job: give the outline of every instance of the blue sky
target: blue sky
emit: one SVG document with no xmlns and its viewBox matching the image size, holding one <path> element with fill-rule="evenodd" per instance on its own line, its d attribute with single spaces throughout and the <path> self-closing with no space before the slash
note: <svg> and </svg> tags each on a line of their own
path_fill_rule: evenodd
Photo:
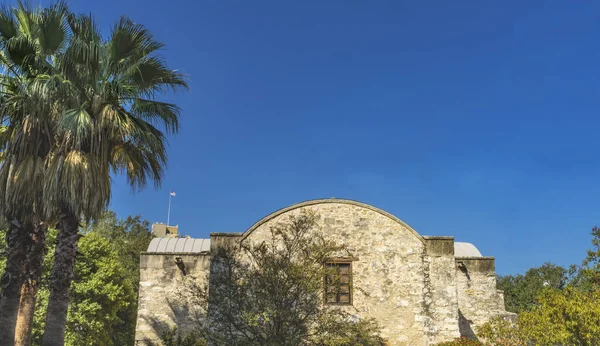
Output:
<svg viewBox="0 0 600 346">
<path fill-rule="evenodd" d="M 474 242 L 484 254 L 496 256 L 497 271 L 502 274 L 521 272 L 548 260 L 563 265 L 580 262 L 590 244 L 589 230 L 600 221 L 600 170 L 598 142 L 600 94 L 599 2 L 501 1 L 246 1 L 70 0 L 74 10 L 92 12 L 105 29 L 123 13 L 146 25 L 167 46 L 164 53 L 171 67 L 181 69 L 189 76 L 191 91 L 166 97 L 183 108 L 181 134 L 170 139 L 170 161 L 163 187 L 133 194 L 119 177 L 115 178 L 112 207 L 120 215 L 139 214 L 151 221 L 166 221 L 169 189 L 178 192 L 173 200 L 171 220 L 187 235 L 206 238 L 210 232 L 241 232 L 270 212 L 302 200 L 332 197 L 355 199 L 390 211 L 424 235 L 454 235 L 457 240 Z"/>
</svg>

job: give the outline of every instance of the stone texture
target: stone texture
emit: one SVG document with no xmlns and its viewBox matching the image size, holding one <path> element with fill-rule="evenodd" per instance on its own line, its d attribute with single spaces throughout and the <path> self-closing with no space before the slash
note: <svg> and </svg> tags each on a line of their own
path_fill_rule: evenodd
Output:
<svg viewBox="0 0 600 346">
<path fill-rule="evenodd" d="M 352 310 L 358 316 L 375 318 L 380 324 L 383 330 L 383 336 L 393 345 L 428 345 L 433 342 L 459 336 L 457 320 L 457 298 L 454 277 L 455 268 L 452 245 L 451 254 L 432 258 L 425 253 L 426 241 L 410 228 L 396 219 L 364 206 L 341 203 L 321 203 L 291 210 L 277 216 L 253 229 L 243 241 L 259 242 L 270 238 L 270 227 L 279 222 L 284 222 L 289 215 L 297 215 L 306 207 L 320 216 L 319 225 L 323 235 L 344 245 L 359 260 L 353 262 L 353 283 L 355 287 Z"/>
<path fill-rule="evenodd" d="M 262 219 L 244 233 L 211 233 L 211 252 L 217 247 L 244 241 L 259 242 L 270 238 L 270 227 L 280 222 L 285 222 L 290 215 L 298 215 L 304 209 L 310 209 L 318 215 L 319 232 L 345 246 L 353 256 L 352 269 L 354 289 L 352 306 L 345 307 L 357 317 L 373 317 L 380 323 L 383 335 L 391 345 L 425 346 L 452 339 L 462 335 L 473 336 L 472 330 L 495 314 L 505 313 L 502 291 L 497 291 L 493 258 L 454 258 L 454 237 L 423 237 L 403 222 L 392 215 L 371 206 L 353 201 L 331 199 L 306 202 L 280 210 Z M 142 261 L 140 291 L 140 304 L 136 340 L 157 339 L 156 320 L 164 327 L 177 324 L 185 331 L 205 318 L 206 306 L 194 306 L 193 297 L 186 288 L 192 284 L 205 284 L 210 265 L 210 256 L 201 254 L 181 256 L 189 272 L 184 277 L 174 261 L 177 254 L 143 254 Z M 187 310 L 194 311 L 193 318 Z"/>
<path fill-rule="evenodd" d="M 139 304 L 136 331 L 136 345 L 160 345 L 160 334 L 177 325 L 181 330 L 192 331 L 197 328 L 198 324 L 203 322 L 206 314 L 206 307 L 198 297 L 196 289 L 205 287 L 207 280 L 207 276 L 210 264 L 210 259 L 209 255 L 195 254 L 167 253 L 146 253 L 141 255 L 140 264 Z M 183 270 L 177 264 L 176 258 L 181 258 Z"/>
<path fill-rule="evenodd" d="M 495 263 L 494 257 L 458 257 L 456 260 L 456 275 L 459 309 L 459 327 L 462 336 L 471 337 L 475 336 L 476 328 L 489 320 L 490 317 L 506 314 L 504 303 L 503 291 L 497 290 L 496 282 Z"/>
</svg>

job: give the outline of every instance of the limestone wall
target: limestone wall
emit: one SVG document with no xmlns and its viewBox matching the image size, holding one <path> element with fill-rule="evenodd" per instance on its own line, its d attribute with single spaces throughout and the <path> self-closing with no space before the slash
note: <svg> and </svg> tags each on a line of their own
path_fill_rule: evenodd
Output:
<svg viewBox="0 0 600 346">
<path fill-rule="evenodd" d="M 270 238 L 270 227 L 288 220 L 289 215 L 298 215 L 307 208 L 319 215 L 318 230 L 326 237 L 344 245 L 352 256 L 353 305 L 344 308 L 358 317 L 371 317 L 376 319 L 382 328 L 382 333 L 391 345 L 427 346 L 461 336 L 474 337 L 474 329 L 496 314 L 506 315 L 502 291 L 497 291 L 494 259 L 490 257 L 454 257 L 454 237 L 422 237 L 402 221 L 387 213 L 371 206 L 351 201 L 332 199 L 306 202 L 284 209 L 265 217 L 244 233 L 211 233 L 211 254 L 219 247 L 244 242 L 259 242 Z M 206 301 L 199 298 L 197 288 L 207 288 L 211 260 L 208 253 L 146 253 L 141 256 L 141 273 L 139 307 L 136 334 L 136 346 L 158 341 L 162 332 L 176 325 L 185 332 L 192 331 L 206 320 Z"/>
<path fill-rule="evenodd" d="M 486 322 L 493 316 L 506 314 L 504 304 L 504 300 L 502 291 L 498 291 L 496 285 L 496 278 L 494 257 L 456 257 L 456 264 L 459 312 L 459 327 L 462 336 L 471 337 L 475 336 L 476 328 Z"/>
<path fill-rule="evenodd" d="M 457 306 L 456 289 L 453 278 L 454 268 L 453 253 L 430 257 L 426 253 L 424 239 L 408 226 L 392 216 L 365 205 L 342 203 L 332 201 L 304 206 L 288 210 L 251 228 L 245 235 L 244 241 L 261 241 L 270 238 L 269 228 L 275 224 L 286 220 L 289 215 L 297 215 L 306 207 L 320 216 L 319 222 L 320 230 L 326 237 L 337 241 L 345 246 L 357 260 L 352 263 L 353 284 L 358 289 L 354 289 L 352 312 L 361 317 L 374 317 L 382 327 L 382 335 L 393 345 L 408 345 L 415 346 L 428 345 L 432 342 L 446 336 L 458 337 L 457 319 L 451 322 L 456 311 L 451 310 Z"/>
<path fill-rule="evenodd" d="M 426 240 L 426 254 L 428 255 L 423 257 L 426 264 L 425 271 L 425 280 L 429 283 L 425 285 L 424 304 L 428 311 L 425 315 L 429 316 L 428 323 L 426 331 L 428 335 L 428 341 L 437 343 L 454 339 L 460 336 L 458 325 L 458 305 L 455 264 L 454 255 L 454 237 L 424 237 Z"/>
<path fill-rule="evenodd" d="M 136 345 L 158 345 L 161 333 L 175 326 L 186 332 L 195 330 L 199 324 L 204 322 L 206 314 L 206 308 L 204 300 L 200 299 L 198 289 L 205 289 L 210 263 L 210 256 L 203 254 L 168 253 L 143 253 L 140 259 L 140 271 L 139 302 L 136 332 Z"/>
</svg>

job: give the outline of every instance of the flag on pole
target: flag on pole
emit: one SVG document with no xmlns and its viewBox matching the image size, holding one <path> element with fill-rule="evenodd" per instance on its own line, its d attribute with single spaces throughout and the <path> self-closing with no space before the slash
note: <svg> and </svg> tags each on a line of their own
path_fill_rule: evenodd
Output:
<svg viewBox="0 0 600 346">
<path fill-rule="evenodd" d="M 170 192 L 171 197 L 172 196 L 176 196 L 176 193 L 174 192 Z"/>
</svg>

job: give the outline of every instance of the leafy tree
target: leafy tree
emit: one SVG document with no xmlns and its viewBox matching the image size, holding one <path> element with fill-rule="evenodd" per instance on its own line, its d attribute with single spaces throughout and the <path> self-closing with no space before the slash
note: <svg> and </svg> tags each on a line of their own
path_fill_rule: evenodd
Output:
<svg viewBox="0 0 600 346">
<path fill-rule="evenodd" d="M 581 290 L 588 291 L 600 290 L 600 229 L 597 226 L 593 227 L 591 232 L 592 238 L 592 249 L 587 250 L 587 254 L 581 266 L 572 266 L 571 269 L 572 278 L 571 283 L 581 289 Z"/>
<path fill-rule="evenodd" d="M 119 220 L 113 212 L 108 212 L 96 223 L 87 225 L 85 235 L 80 242 L 78 259 L 75 266 L 75 275 L 70 297 L 71 303 L 69 308 L 65 341 L 66 346 L 93 345 L 132 345 L 134 341 L 137 310 L 137 292 L 139 285 L 139 277 L 130 275 L 133 271 L 139 276 L 139 252 L 145 251 L 151 239 L 148 222 L 137 217 L 129 217 Z M 41 344 L 46 316 L 49 293 L 50 274 L 53 264 L 57 230 L 49 230 L 48 237 L 49 251 L 43 265 L 43 274 L 34 317 L 32 344 L 37 346 Z M 0 249 L 2 248 L 4 230 L 0 229 Z M 0 272 L 5 259 L 0 250 Z M 133 256 L 126 251 L 137 252 L 137 257 L 132 261 Z M 128 243 L 128 239 L 135 240 Z"/>
<path fill-rule="evenodd" d="M 0 345 L 28 345 L 35 300 L 45 248 L 46 219 L 41 211 L 44 205 L 43 192 L 44 160 L 52 148 L 53 132 L 52 119 L 57 113 L 51 90 L 40 87 L 49 83 L 48 77 L 55 57 L 60 54 L 62 41 L 61 24 L 65 13 L 63 3 L 58 3 L 43 9 L 31 9 L 19 2 L 15 8 L 2 7 L 0 11 L 0 129 L 0 213 L 11 222 L 6 234 L 7 258 L 6 269 L 0 281 L 1 291 L 0 300 Z"/>
<path fill-rule="evenodd" d="M 497 281 L 498 288 L 504 291 L 505 303 L 507 311 L 518 313 L 529 310 L 537 304 L 537 296 L 543 289 L 548 288 L 563 289 L 567 283 L 568 275 L 568 271 L 563 267 L 549 263 L 546 263 L 539 267 L 530 269 L 523 275 L 518 275 L 500 276 Z"/>
<path fill-rule="evenodd" d="M 528 346 L 528 344 L 523 336 L 520 328 L 512 321 L 504 319 L 500 317 L 495 317 L 477 329 L 477 333 L 478 337 L 484 340 L 486 345 L 495 346 Z"/>
<path fill-rule="evenodd" d="M 176 327 L 172 329 L 165 332 L 161 335 L 161 340 L 164 346 L 207 346 L 206 342 L 199 336 L 193 333 L 192 334 L 184 335 L 178 332 L 178 330 Z"/>
<path fill-rule="evenodd" d="M 0 198 L 2 211 L 12 222 L 7 236 L 8 262 L 2 282 L 0 333 L 0 343 L 11 343 L 21 283 L 28 282 L 26 268 L 31 268 L 34 277 L 41 266 L 27 263 L 28 237 L 42 243 L 45 223 L 57 221 L 58 233 L 48 310 L 45 345 L 63 345 L 70 286 L 72 280 L 81 220 L 95 219 L 105 210 L 110 198 L 111 172 L 124 172 L 133 189 L 143 188 L 149 179 L 160 184 L 166 160 L 165 133 L 175 133 L 178 128 L 178 106 L 155 100 L 162 92 L 187 85 L 180 73 L 170 69 L 156 53 L 163 45 L 155 40 L 145 28 L 124 17 L 115 25 L 108 40 L 101 36 L 91 17 L 71 13 L 62 2 L 47 8 L 30 9 L 20 4 L 14 9 L 6 9 L 0 13 L 0 27 L 3 71 L 2 78 L 2 127 L 0 131 L 3 164 L 0 170 Z M 41 262 L 44 247 L 40 246 L 36 260 Z"/>
<path fill-rule="evenodd" d="M 81 239 L 79 250 L 81 255 L 75 266 L 75 277 L 71 293 L 72 304 L 68 314 L 68 328 L 65 345 L 96 345 L 101 346 L 114 344 L 112 337 L 121 323 L 119 312 L 128 310 L 127 308 L 136 301 L 132 283 L 127 278 L 127 272 L 122 264 L 118 254 L 107 239 L 93 232 Z"/>
<path fill-rule="evenodd" d="M 121 18 L 113 28 L 108 39 L 103 39 L 91 17 L 70 15 L 68 23 L 72 35 L 60 63 L 60 71 L 57 75 L 68 87 L 63 90 L 61 105 L 63 109 L 56 122 L 59 136 L 56 146 L 48 157 L 44 193 L 49 205 L 58 208 L 58 235 L 48 308 L 48 315 L 43 345 L 61 345 L 63 341 L 70 285 L 77 251 L 78 235 L 81 218 L 92 219 L 99 217 L 106 207 L 110 197 L 111 172 L 124 172 L 133 189 L 142 189 L 150 178 L 157 186 L 161 181 L 166 160 L 165 132 L 174 134 L 178 129 L 179 110 L 176 105 L 157 101 L 157 97 L 165 91 L 187 86 L 181 74 L 168 68 L 164 60 L 156 54 L 164 45 L 156 41 L 144 27 L 125 17 Z"/>
<path fill-rule="evenodd" d="M 600 291 L 590 292 L 585 292 L 573 287 L 569 287 L 561 291 L 552 289 L 544 290 L 539 296 L 539 305 L 530 311 L 523 312 L 518 319 L 518 326 L 523 338 L 532 344 L 539 345 L 590 346 L 600 344 Z"/>
<path fill-rule="evenodd" d="M 307 212 L 271 228 L 271 238 L 261 243 L 244 242 L 238 245 L 225 246 L 216 251 L 213 257 L 210 274 L 210 296 L 204 288 L 199 291 L 201 301 L 209 302 L 208 325 L 198 327 L 202 334 L 211 345 L 271 345 L 275 346 L 296 345 L 346 346 L 355 345 L 383 345 L 384 341 L 379 335 L 379 329 L 373 320 L 360 318 L 351 314 L 351 310 L 325 305 L 323 279 L 326 274 L 334 274 L 324 263 L 330 258 L 351 255 L 331 241 L 324 239 L 316 229 L 316 217 L 313 213 Z"/>
<path fill-rule="evenodd" d="M 484 344 L 476 340 L 465 338 L 467 337 L 462 337 L 452 341 L 444 342 L 436 344 L 436 346 L 483 346 Z"/>
<path fill-rule="evenodd" d="M 151 225 L 147 220 L 142 220 L 140 216 L 129 216 L 124 219 L 118 219 L 114 212 L 110 211 L 104 214 L 97 222 L 86 227 L 86 233 L 91 232 L 108 240 L 112 248 L 119 258 L 119 265 L 125 273 L 123 280 L 133 287 L 134 291 L 134 297 L 129 305 L 119 311 L 118 314 L 119 319 L 111 336 L 113 345 L 131 345 L 134 343 L 137 314 L 138 292 L 140 276 L 140 253 L 146 251 L 153 236 L 150 231 Z"/>
<path fill-rule="evenodd" d="M 483 325 L 479 331 L 479 335 L 485 338 L 490 345 L 528 345 L 553 346 L 557 345 L 570 346 L 600 345 L 600 286 L 596 281 L 600 274 L 600 268 L 598 264 L 600 239 L 600 231 L 595 226 L 592 231 L 592 241 L 593 249 L 588 251 L 582 266 L 572 268 L 572 276 L 564 289 L 561 284 L 556 286 L 552 284 L 563 282 L 564 271 L 553 269 L 548 272 L 557 274 L 549 277 L 560 278 L 537 292 L 537 297 L 535 303 L 522 310 L 514 324 L 505 321 L 493 320 Z M 532 286 L 523 285 L 520 289 L 528 288 Z"/>
</svg>

